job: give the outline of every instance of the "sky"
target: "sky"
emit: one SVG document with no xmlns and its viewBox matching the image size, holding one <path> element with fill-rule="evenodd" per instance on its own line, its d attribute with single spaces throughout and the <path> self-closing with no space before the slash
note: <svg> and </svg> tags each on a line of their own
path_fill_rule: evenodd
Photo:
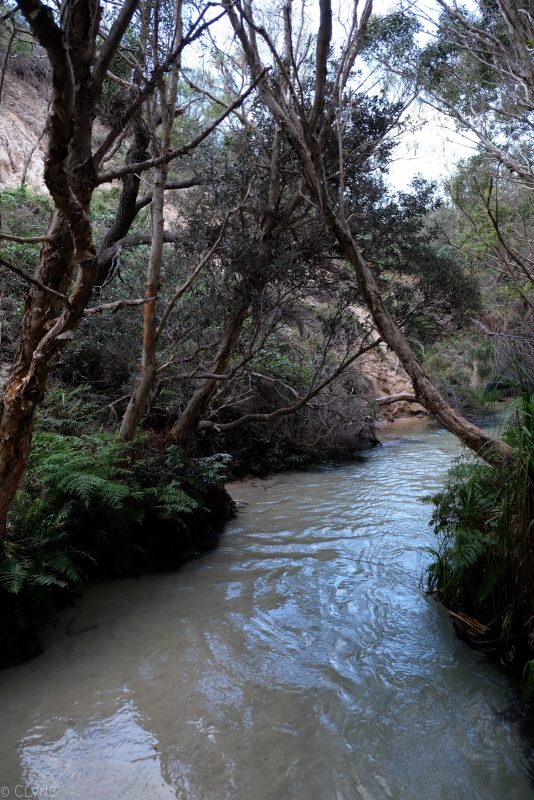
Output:
<svg viewBox="0 0 534 800">
<path fill-rule="evenodd" d="M 470 156 L 474 151 L 474 140 L 457 131 L 451 119 L 426 105 L 413 105 L 409 112 L 412 118 L 420 124 L 415 133 L 409 133 L 400 142 L 395 152 L 395 159 L 390 168 L 389 180 L 393 187 L 400 190 L 408 188 L 412 180 L 419 175 L 427 179 L 442 183 L 451 177 L 457 162 Z M 398 8 L 398 0 L 374 0 L 373 9 L 375 13 L 380 15 Z M 437 19 L 438 13 L 437 4 L 431 0 L 418 0 L 417 4 L 429 19 Z"/>
<path fill-rule="evenodd" d="M 400 142 L 395 152 L 395 159 L 390 168 L 389 180 L 394 188 L 402 190 L 409 186 L 414 177 L 419 176 L 442 183 L 450 178 L 454 171 L 454 167 L 457 162 L 470 156 L 474 151 L 474 142 L 456 131 L 451 120 L 428 107 L 412 110 L 414 116 L 420 116 L 425 123 L 413 134 L 406 135 Z"/>
</svg>

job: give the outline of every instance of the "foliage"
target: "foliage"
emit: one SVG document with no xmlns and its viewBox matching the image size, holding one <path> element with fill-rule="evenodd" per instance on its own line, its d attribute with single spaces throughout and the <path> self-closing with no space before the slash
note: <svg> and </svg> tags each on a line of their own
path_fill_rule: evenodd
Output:
<svg viewBox="0 0 534 800">
<path fill-rule="evenodd" d="M 70 435 L 40 430 L 34 437 L 29 467 L 8 517 L 9 534 L 2 543 L 0 555 L 0 595 L 11 607 L 19 625 L 29 628 L 49 619 L 54 610 L 69 597 L 75 587 L 92 575 L 136 573 L 142 569 L 173 566 L 188 551 L 200 545 L 192 542 L 188 519 L 195 512 L 200 510 L 209 487 L 222 480 L 229 456 L 222 454 L 195 460 L 190 467 L 176 447 L 163 452 L 138 439 L 126 447 L 112 435 L 101 433 Z"/>
<path fill-rule="evenodd" d="M 73 388 L 68 388 L 58 383 L 51 386 L 46 395 L 37 415 L 36 426 L 36 431 L 73 436 L 97 432 L 100 427 L 101 398 L 97 398 L 91 386 L 86 383 L 81 383 Z"/>
<path fill-rule="evenodd" d="M 433 499 L 435 506 L 432 521 L 438 537 L 437 547 L 432 550 L 433 559 L 428 572 L 428 588 L 450 609 L 464 612 L 491 626 L 500 626 L 498 635 L 507 641 L 512 634 L 528 635 L 534 610 L 534 587 L 532 583 L 534 559 L 534 397 L 525 393 L 521 399 L 511 404 L 508 425 L 503 436 L 513 448 L 517 458 L 513 466 L 497 467 L 469 458 L 462 458 L 450 472 L 445 489 Z"/>
</svg>

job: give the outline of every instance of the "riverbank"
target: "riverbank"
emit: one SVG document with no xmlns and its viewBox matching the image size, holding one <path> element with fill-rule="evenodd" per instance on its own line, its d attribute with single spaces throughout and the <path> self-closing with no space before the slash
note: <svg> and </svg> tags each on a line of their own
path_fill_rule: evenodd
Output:
<svg viewBox="0 0 534 800">
<path fill-rule="evenodd" d="M 534 396 L 526 392 L 509 405 L 501 434 L 511 451 L 511 458 L 505 463 L 488 463 L 464 455 L 449 472 L 444 488 L 434 496 L 433 523 L 437 536 L 428 573 L 428 588 L 448 609 L 460 638 L 516 673 L 529 702 L 534 702 Z"/>
<path fill-rule="evenodd" d="M 259 483 L 256 496 L 249 487 L 238 517 L 228 524 L 217 548 L 176 572 L 90 585 L 77 608 L 63 611 L 61 626 L 49 633 L 42 657 L 4 673 L 0 685 L 4 742 L 0 758 L 2 781 L 10 787 L 18 784 L 58 786 L 58 796 L 171 800 L 270 800 L 274 797 L 310 800 L 399 797 L 445 800 L 467 797 L 477 800 L 531 800 L 527 748 L 514 690 L 498 667 L 457 640 L 444 609 L 421 591 L 419 580 L 427 562 L 424 549 L 435 540 L 428 523 L 430 510 L 419 498 L 438 491 L 459 448 L 453 437 L 439 429 L 425 427 L 367 452 L 357 463 L 279 474 Z"/>
<path fill-rule="evenodd" d="M 216 547 L 225 525 L 235 513 L 235 505 L 223 485 L 215 483 L 200 485 L 185 486 L 180 490 L 189 503 L 179 498 L 184 510 L 177 512 L 176 503 L 166 513 L 151 513 L 137 519 L 127 516 L 128 527 L 119 532 L 112 524 L 109 530 L 98 530 L 103 521 L 89 516 L 85 524 L 69 535 L 60 531 L 44 540 L 34 530 L 33 539 L 7 538 L 2 544 L 0 596 L 0 668 L 10 667 L 36 657 L 43 652 L 43 632 L 55 623 L 61 610 L 78 603 L 88 585 L 98 580 L 138 577 L 143 574 L 175 570 Z"/>
</svg>

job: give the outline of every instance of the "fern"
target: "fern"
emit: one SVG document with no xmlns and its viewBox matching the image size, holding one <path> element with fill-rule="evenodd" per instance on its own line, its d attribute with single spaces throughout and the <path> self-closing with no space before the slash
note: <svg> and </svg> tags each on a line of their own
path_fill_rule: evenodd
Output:
<svg viewBox="0 0 534 800">
<path fill-rule="evenodd" d="M 173 482 L 165 486 L 155 487 L 150 487 L 144 491 L 144 498 L 150 508 L 162 519 L 168 519 L 183 513 L 189 513 L 198 507 L 198 502 L 192 498 Z"/>
<path fill-rule="evenodd" d="M 515 467 L 505 469 L 488 465 L 470 457 L 456 463 L 450 471 L 445 489 L 433 499 L 435 506 L 432 522 L 438 535 L 438 545 L 433 554 L 433 561 L 428 571 L 428 588 L 439 595 L 446 605 L 491 618 L 498 616 L 504 608 L 522 606 L 527 619 L 534 611 L 534 549 L 532 539 L 534 485 L 534 398 L 525 395 L 513 408 L 509 426 L 503 437 L 514 449 L 516 454 Z"/>
<path fill-rule="evenodd" d="M 14 605 L 14 613 L 24 627 L 50 618 L 61 597 L 85 580 L 88 574 L 128 574 L 148 565 L 165 566 L 183 552 L 191 550 L 192 542 L 185 519 L 200 507 L 207 484 L 220 478 L 228 458 L 224 455 L 187 463 L 180 449 L 174 446 L 163 452 L 149 448 L 141 438 L 126 447 L 110 434 L 64 435 L 54 430 L 36 431 L 27 472 L 8 516 L 9 535 L 0 545 L 0 593 L 6 593 Z"/>
</svg>

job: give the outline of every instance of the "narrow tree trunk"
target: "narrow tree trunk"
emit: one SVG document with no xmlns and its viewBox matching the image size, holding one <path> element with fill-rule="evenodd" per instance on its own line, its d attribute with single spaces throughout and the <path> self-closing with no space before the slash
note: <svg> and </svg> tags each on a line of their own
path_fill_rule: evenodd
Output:
<svg viewBox="0 0 534 800">
<path fill-rule="evenodd" d="M 397 356 L 412 382 L 415 398 L 445 426 L 471 449 L 489 463 L 502 463 L 513 459 L 513 452 L 507 444 L 491 436 L 470 422 L 447 403 L 430 379 L 416 358 L 406 338 L 395 322 L 385 306 L 371 269 L 356 245 L 348 226 L 335 215 L 329 203 L 325 203 L 322 208 L 324 217 L 328 228 L 336 238 L 347 258 L 354 268 L 359 291 L 371 314 L 377 329 L 383 339 Z"/>
<path fill-rule="evenodd" d="M 109 249 L 127 234 L 137 214 L 137 201 L 140 184 L 140 177 L 135 173 L 125 175 L 122 180 L 123 184 L 116 214 L 112 225 L 101 242 L 98 255 L 98 265 L 97 286 L 101 286 L 106 283 L 112 266 L 114 252 Z M 148 147 L 150 139 L 149 133 L 140 114 L 133 121 L 134 140 L 127 154 L 126 164 L 141 162 L 148 158 Z"/>
<path fill-rule="evenodd" d="M 185 443 L 190 437 L 208 408 L 210 403 L 220 383 L 217 379 L 207 379 L 194 393 L 182 414 L 170 430 L 169 439 L 179 443 Z M 215 359 L 212 365 L 211 372 L 218 375 L 225 374 L 228 368 L 231 357 L 240 335 L 246 316 L 248 308 L 248 301 L 243 299 L 235 315 L 231 318 Z"/>
<path fill-rule="evenodd" d="M 158 293 L 159 294 L 164 241 L 164 221 L 165 187 L 169 170 L 168 161 L 155 168 L 151 205 L 151 247 L 144 296 L 147 301 L 143 306 L 143 337 L 140 370 L 121 423 L 120 434 L 121 441 L 128 441 L 132 439 L 145 412 L 156 374 L 157 363 L 158 334 L 156 317 Z M 166 156 L 171 148 L 171 139 L 176 105 L 180 60 L 173 63 L 167 86 L 162 80 L 159 88 L 160 94 L 162 128 L 161 137 L 161 153 Z M 174 9 L 174 47 L 182 39 L 182 0 L 175 0 Z M 153 52 L 157 54 L 157 26 L 153 35 Z"/>
<path fill-rule="evenodd" d="M 164 239 L 164 208 L 165 186 L 168 168 L 165 164 L 156 169 L 151 206 L 151 226 L 152 236 L 147 278 L 144 294 L 147 301 L 143 306 L 143 337 L 140 370 L 121 423 L 120 434 L 121 441 L 128 441 L 132 439 L 145 412 L 156 373 L 157 359 L 157 333 L 156 316 L 157 296 L 159 292 Z"/>
</svg>

